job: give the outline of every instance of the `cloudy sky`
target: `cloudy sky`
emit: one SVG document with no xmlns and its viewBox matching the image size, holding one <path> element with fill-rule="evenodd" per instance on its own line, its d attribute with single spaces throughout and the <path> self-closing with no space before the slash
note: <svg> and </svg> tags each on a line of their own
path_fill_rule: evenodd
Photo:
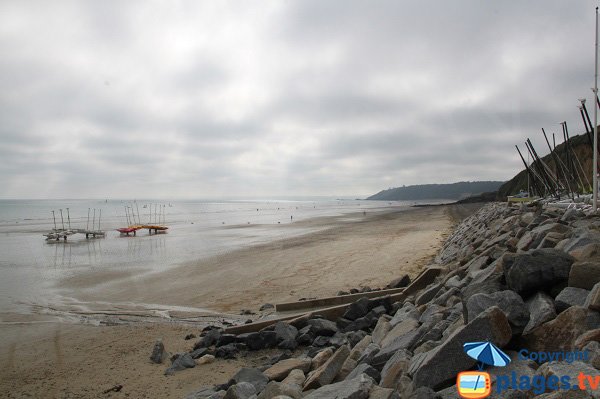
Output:
<svg viewBox="0 0 600 399">
<path fill-rule="evenodd" d="M 583 130 L 576 99 L 592 96 L 594 51 L 594 1 L 547 1 L 348 1 L 100 1 L 1 1 L 0 8 L 0 198 L 127 198 L 138 197 L 188 198 L 317 195 L 367 195 L 392 186 L 472 180 L 509 180 L 522 166 L 514 147 L 529 137 L 543 153 L 541 130 L 559 133 L 559 122 L 566 120 L 573 135 Z"/>
</svg>

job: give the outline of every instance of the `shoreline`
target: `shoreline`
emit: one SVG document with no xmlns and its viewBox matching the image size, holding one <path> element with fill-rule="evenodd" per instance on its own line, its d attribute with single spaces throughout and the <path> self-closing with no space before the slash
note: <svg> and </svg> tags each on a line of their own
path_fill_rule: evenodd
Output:
<svg viewBox="0 0 600 399">
<path fill-rule="evenodd" d="M 341 290 L 357 287 L 385 285 L 403 271 L 413 278 L 435 254 L 452 225 L 444 208 L 422 208 L 379 212 L 356 220 L 357 215 L 320 218 L 299 223 L 316 231 L 235 250 L 195 261 L 185 263 L 165 271 L 124 277 L 114 281 L 102 281 L 91 287 L 87 282 L 102 277 L 97 273 L 86 274 L 63 282 L 65 288 L 79 293 L 77 299 L 86 303 L 94 303 L 110 297 L 111 302 L 131 302 L 139 304 L 159 304 L 167 306 L 182 306 L 234 314 L 244 309 L 256 309 L 265 303 L 285 302 L 310 297 L 330 296 Z M 379 265 L 375 274 L 365 273 L 370 267 L 375 256 Z"/>
<path fill-rule="evenodd" d="M 338 290 L 367 285 L 382 286 L 403 273 L 415 275 L 435 256 L 461 213 L 441 206 L 390 212 L 369 216 L 368 220 L 337 223 L 322 231 L 240 250 L 205 261 L 194 262 L 169 271 L 135 279 L 135 296 L 146 300 L 161 297 L 167 302 L 183 306 L 190 303 L 210 309 L 236 312 L 242 308 L 254 309 L 266 302 L 274 303 L 302 297 L 335 295 Z M 223 382 L 239 368 L 259 362 L 258 354 L 235 360 L 219 360 L 214 364 L 167 377 L 163 375 L 164 367 L 151 364 L 147 358 L 156 338 L 162 338 L 171 353 L 189 350 L 195 341 L 183 339 L 189 333 L 200 334 L 198 323 L 180 323 L 174 318 L 159 323 L 131 322 L 121 325 L 94 326 L 56 322 L 38 324 L 33 332 L 30 324 L 0 324 L 0 357 L 5 360 L 0 385 L 12 398 L 27 393 L 37 396 L 61 397 L 71 394 L 75 397 L 96 397 L 114 385 L 124 384 L 123 391 L 135 397 L 146 395 L 154 397 L 182 397 L 200 385 Z M 82 299 L 92 300 L 109 296 L 114 303 L 128 293 L 122 282 L 95 290 L 86 289 Z M 239 277 L 220 286 L 210 286 L 210 282 L 221 281 L 229 269 L 245 265 L 245 272 L 235 274 Z M 166 272 L 178 276 L 172 287 L 160 288 L 165 279 Z M 202 267 L 210 269 L 202 274 L 204 284 L 200 287 L 192 279 Z M 374 261 L 383 267 L 375 273 L 364 273 L 371 269 Z M 227 293 L 221 301 L 211 299 L 218 291 Z M 123 393 L 110 393 L 107 397 L 124 397 Z M 252 282 L 247 279 L 252 275 L 261 277 Z M 409 268 L 401 268 L 406 262 L 410 262 Z M 238 290 L 227 290 L 241 284 Z M 310 287 L 318 282 L 320 287 Z M 147 290 L 158 287 L 158 291 Z M 282 284 L 281 276 L 286 276 Z"/>
</svg>

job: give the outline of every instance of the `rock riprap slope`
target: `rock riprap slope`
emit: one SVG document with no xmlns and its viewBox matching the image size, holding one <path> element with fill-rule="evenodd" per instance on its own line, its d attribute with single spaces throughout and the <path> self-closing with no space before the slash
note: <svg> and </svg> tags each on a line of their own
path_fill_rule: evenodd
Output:
<svg viewBox="0 0 600 399">
<path fill-rule="evenodd" d="M 573 380 L 582 371 L 591 376 L 600 375 L 600 267 L 600 217 L 585 215 L 577 210 L 552 209 L 551 205 L 510 207 L 505 204 L 488 204 L 456 227 L 431 266 L 443 269 L 434 283 L 399 301 L 386 297 L 374 299 L 363 298 L 350 305 L 343 316 L 333 321 L 317 316 L 297 319 L 290 323 L 281 321 L 260 331 L 235 335 L 216 329 L 207 329 L 189 352 L 173 356 L 167 374 L 222 358 L 242 357 L 249 352 L 278 347 L 278 354 L 260 368 L 244 368 L 221 385 L 201 387 L 188 398 L 347 398 L 459 398 L 454 383 L 459 372 L 476 369 L 476 361 L 465 354 L 462 346 L 465 342 L 490 341 L 505 351 L 513 360 L 507 367 L 486 369 L 492 376 L 492 397 L 530 398 L 535 396 L 532 390 L 506 390 L 500 396 L 495 392 L 496 376 L 503 373 L 529 377 L 557 375 L 570 375 Z M 523 348 L 543 352 L 570 351 L 588 351 L 587 359 L 575 362 L 558 361 L 538 363 L 520 358 L 516 353 Z M 600 397 L 600 390 L 546 392 L 539 397 L 576 398 Z M 155 362 L 166 358 L 164 348 L 158 343 L 153 355 Z"/>
</svg>

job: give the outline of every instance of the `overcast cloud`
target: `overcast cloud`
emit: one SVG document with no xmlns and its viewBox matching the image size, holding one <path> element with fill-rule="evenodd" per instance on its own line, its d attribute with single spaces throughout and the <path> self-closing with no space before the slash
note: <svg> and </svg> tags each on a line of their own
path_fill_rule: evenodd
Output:
<svg viewBox="0 0 600 399">
<path fill-rule="evenodd" d="M 7 198 L 119 198 L 146 197 L 187 198 L 314 195 L 367 195 L 392 186 L 472 180 L 507 180 L 523 166 L 513 146 L 530 137 L 541 153 L 545 145 L 540 128 L 559 133 L 561 121 L 567 120 L 572 135 L 583 131 L 577 98 L 592 98 L 594 49 L 594 3 L 589 1 L 356 1 L 100 1 L 3 1 L 0 5 L 0 196 Z"/>
</svg>

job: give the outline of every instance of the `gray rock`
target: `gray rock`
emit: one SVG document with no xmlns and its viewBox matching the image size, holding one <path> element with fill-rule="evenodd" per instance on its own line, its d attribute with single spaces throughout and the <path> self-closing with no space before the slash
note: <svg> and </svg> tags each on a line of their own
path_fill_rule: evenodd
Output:
<svg viewBox="0 0 600 399">
<path fill-rule="evenodd" d="M 372 312 L 370 312 L 363 317 L 358 318 L 350 323 L 350 324 L 343 329 L 344 332 L 356 331 L 361 330 L 368 330 L 371 326 L 375 325 L 378 319 Z"/>
<path fill-rule="evenodd" d="M 471 282 L 462 289 L 462 295 L 464 300 L 467 301 L 472 296 L 479 293 L 490 293 L 505 290 L 507 286 L 503 285 L 504 275 L 503 271 L 498 271 L 494 268 L 490 267 L 475 277 Z"/>
<path fill-rule="evenodd" d="M 557 315 L 555 308 L 553 299 L 543 292 L 539 292 L 525 302 L 527 306 L 530 314 L 530 318 L 528 323 L 525 327 L 523 331 L 524 334 L 528 333 L 535 328 L 542 324 L 555 318 Z"/>
<path fill-rule="evenodd" d="M 406 274 L 393 280 L 385 287 L 389 289 L 400 288 L 405 287 L 409 285 L 411 281 L 409 276 Z"/>
<path fill-rule="evenodd" d="M 311 319 L 307 322 L 310 327 L 310 331 L 316 336 L 333 336 L 339 330 L 334 322 L 324 319 Z"/>
<path fill-rule="evenodd" d="M 347 346 L 344 345 L 339 348 L 324 364 L 308 376 L 303 388 L 305 390 L 318 388 L 331 383 L 341 369 L 350 352 Z"/>
<path fill-rule="evenodd" d="M 417 306 L 430 302 L 435 296 L 443 287 L 444 286 L 440 283 L 436 284 L 433 284 L 429 287 L 422 291 L 420 295 L 419 294 L 415 300 L 415 303 Z"/>
<path fill-rule="evenodd" d="M 511 358 L 511 362 L 506 367 L 492 367 L 487 370 L 491 377 L 492 383 L 492 393 L 489 397 L 498 398 L 512 397 L 517 398 L 526 397 L 528 389 L 522 391 L 518 389 L 509 389 L 511 382 L 510 380 L 513 373 L 519 377 L 524 376 L 531 378 L 534 376 L 538 367 L 537 363 L 531 360 L 520 360 L 518 352 L 508 351 L 505 353 Z M 498 394 L 497 390 L 500 390 L 500 394 Z"/>
<path fill-rule="evenodd" d="M 586 246 L 600 243 L 600 233 L 596 231 L 592 231 L 586 228 L 579 230 L 575 230 L 573 238 L 564 246 L 563 250 L 573 256 L 578 258 L 578 251 Z"/>
<path fill-rule="evenodd" d="M 241 368 L 231 379 L 229 382 L 232 386 L 233 384 L 246 383 L 250 383 L 254 387 L 256 392 L 259 392 L 263 390 L 269 381 L 269 379 L 259 370 L 255 368 Z"/>
<path fill-rule="evenodd" d="M 283 396 L 295 399 L 299 399 L 302 398 L 302 390 L 300 386 L 295 384 L 290 384 L 281 382 L 271 381 L 262 392 L 258 395 L 258 399 L 271 399 L 275 398 L 279 396 Z"/>
<path fill-rule="evenodd" d="M 462 280 L 459 276 L 455 275 L 447 280 L 445 283 L 445 287 L 449 289 L 454 288 L 462 289 L 466 284 L 466 281 Z"/>
<path fill-rule="evenodd" d="M 205 335 L 198 341 L 196 343 L 193 349 L 195 350 L 204 347 L 209 347 L 213 345 L 217 344 L 218 341 L 222 333 L 222 330 L 218 329 L 212 329 L 207 331 Z"/>
<path fill-rule="evenodd" d="M 512 328 L 514 334 L 521 333 L 529 321 L 530 317 L 529 311 L 520 295 L 513 291 L 509 290 L 497 292 L 490 294 L 477 294 L 470 297 L 467 303 L 467 307 L 469 320 L 471 320 L 478 316 L 479 314 L 493 306 L 498 306 L 506 315 Z"/>
<path fill-rule="evenodd" d="M 215 353 L 215 357 L 219 358 L 228 359 L 234 359 L 239 352 L 239 347 L 235 344 L 234 343 L 223 346 L 217 348 Z"/>
<path fill-rule="evenodd" d="M 503 311 L 497 307 L 492 307 L 481 314 L 466 325 L 458 329 L 439 346 L 431 351 L 416 356 L 412 359 L 408 374 L 412 375 L 413 381 L 416 387 L 426 386 L 434 389 L 455 379 L 458 372 L 470 369 L 476 361 L 465 354 L 462 347 L 465 342 L 490 341 L 501 347 L 507 344 L 512 336 L 512 331 L 507 318 Z"/>
<path fill-rule="evenodd" d="M 234 334 L 221 334 L 215 344 L 216 344 L 217 347 L 225 346 L 238 341 L 238 337 Z"/>
<path fill-rule="evenodd" d="M 520 294 L 526 293 L 551 287 L 562 282 L 567 281 L 574 258 L 557 249 L 549 248 L 544 249 L 538 249 L 522 254 L 516 255 L 512 262 L 504 263 L 506 281 L 509 288 Z"/>
<path fill-rule="evenodd" d="M 555 362 L 546 363 L 540 366 L 536 373 L 538 375 L 544 376 L 547 380 L 549 376 L 556 376 L 560 378 L 564 376 L 570 376 L 571 385 L 579 385 L 578 380 L 578 376 L 582 373 L 593 378 L 600 376 L 600 372 L 586 363 L 579 361 L 574 361 L 571 363 L 564 361 L 559 362 L 553 361 Z M 584 390 L 594 398 L 600 398 L 600 391 L 591 389 L 588 381 L 586 381 Z M 557 385 L 562 388 L 563 386 L 562 382 L 559 378 Z M 540 394 L 544 392 L 535 392 L 533 393 Z"/>
<path fill-rule="evenodd" d="M 405 349 L 411 350 L 420 340 L 427 331 L 421 327 L 402 336 L 398 337 L 386 346 L 381 349 L 373 359 L 371 362 L 372 366 L 378 369 L 382 369 L 387 361 L 398 351 Z"/>
<path fill-rule="evenodd" d="M 374 381 L 368 375 L 363 374 L 356 378 L 351 380 L 346 380 L 333 384 L 324 386 L 310 393 L 303 398 L 307 399 L 368 399 L 370 391 L 374 385 Z"/>
<path fill-rule="evenodd" d="M 196 366 L 196 364 L 189 353 L 184 353 L 178 355 L 173 361 L 172 365 L 167 369 L 165 371 L 164 375 L 173 375 L 176 371 L 180 371 L 188 368 L 192 368 Z"/>
<path fill-rule="evenodd" d="M 360 357 L 357 361 L 358 364 L 364 363 L 369 364 L 371 363 L 373 358 L 378 354 L 380 350 L 380 346 L 374 343 L 370 343 L 365 349 L 362 353 Z"/>
<path fill-rule="evenodd" d="M 585 262 L 576 262 L 572 265 L 568 281 L 569 286 L 591 290 L 596 283 L 600 282 L 600 262 L 587 261 Z"/>
<path fill-rule="evenodd" d="M 367 363 L 361 363 L 353 370 L 348 375 L 344 380 L 350 380 L 358 377 L 362 374 L 365 374 L 371 377 L 376 383 L 380 380 L 381 376 L 379 372 Z"/>
<path fill-rule="evenodd" d="M 270 380 L 281 381 L 285 379 L 289 374 L 292 370 L 299 369 L 304 373 L 308 373 L 311 367 L 311 359 L 307 357 L 303 358 L 293 358 L 282 360 L 277 363 L 266 370 L 262 373 Z"/>
<path fill-rule="evenodd" d="M 355 320 L 366 315 L 369 311 L 370 300 L 366 297 L 362 297 L 357 301 L 349 305 L 348 310 L 344 313 L 343 318 L 350 320 Z"/>
<path fill-rule="evenodd" d="M 276 335 L 276 340 L 278 344 L 284 341 L 295 341 L 298 335 L 298 331 L 297 328 L 287 323 L 280 321 L 275 324 L 274 331 Z"/>
<path fill-rule="evenodd" d="M 373 343 L 380 345 L 382 341 L 392 328 L 390 322 L 383 316 L 379 318 L 379 319 L 373 331 L 372 338 Z"/>
<path fill-rule="evenodd" d="M 516 246 L 518 250 L 525 251 L 527 251 L 530 247 L 534 240 L 534 237 L 532 232 L 527 230 L 519 240 Z"/>
<path fill-rule="evenodd" d="M 448 302 L 451 297 L 455 296 L 460 295 L 460 289 L 455 287 L 452 287 L 442 294 L 438 294 L 433 301 L 434 304 L 443 305 L 447 305 Z"/>
<path fill-rule="evenodd" d="M 153 363 L 160 364 L 167 358 L 168 358 L 168 354 L 165 349 L 162 340 L 161 341 L 160 339 L 156 341 L 151 354 L 150 359 Z"/>
<path fill-rule="evenodd" d="M 410 318 L 417 320 L 419 319 L 421 314 L 411 302 L 405 302 L 403 306 L 396 312 L 390 323 L 391 326 L 394 327 L 398 324 L 407 319 Z"/>
<path fill-rule="evenodd" d="M 353 347 L 345 361 L 341 369 L 337 375 L 335 380 L 338 381 L 344 380 L 349 373 L 358 365 L 358 361 L 362 356 L 367 347 L 372 343 L 372 337 L 367 335 L 358 343 Z"/>
<path fill-rule="evenodd" d="M 255 387 L 251 384 L 247 382 L 241 382 L 234 385 L 230 386 L 225 395 L 223 399 L 248 399 L 257 393 Z"/>
<path fill-rule="evenodd" d="M 429 322 L 437 316 L 441 317 L 434 319 L 434 324 L 445 317 L 446 312 L 448 312 L 448 308 L 444 307 L 439 304 L 429 304 L 419 318 L 419 322 L 424 324 Z"/>
<path fill-rule="evenodd" d="M 382 341 L 380 346 L 384 347 L 388 345 L 397 338 L 402 336 L 418 328 L 420 324 L 419 321 L 411 318 L 407 318 L 407 319 L 401 322 L 391 329 Z"/>
<path fill-rule="evenodd" d="M 306 378 L 304 373 L 299 369 L 295 369 L 291 371 L 288 375 L 282 382 L 286 384 L 293 384 L 301 386 L 303 385 Z"/>
<path fill-rule="evenodd" d="M 206 348 L 200 348 L 190 352 L 190 356 L 194 359 L 197 359 L 207 354 L 209 354 L 210 351 Z"/>
<path fill-rule="evenodd" d="M 346 340 L 348 341 L 348 345 L 352 348 L 363 339 L 364 339 L 364 337 L 368 335 L 365 331 L 359 330 L 360 331 L 355 331 L 346 333 Z"/>
<path fill-rule="evenodd" d="M 312 359 L 311 364 L 311 370 L 316 370 L 326 363 L 329 358 L 334 354 L 334 352 L 332 348 L 325 348 L 317 353 Z"/>
<path fill-rule="evenodd" d="M 585 302 L 584 307 L 595 311 L 599 311 L 600 309 L 600 283 L 596 283 L 588 295 Z"/>
<path fill-rule="evenodd" d="M 588 355 L 586 359 L 582 361 L 584 361 L 596 369 L 600 369 L 600 342 L 596 341 L 591 341 L 586 344 L 581 350 Z"/>
<path fill-rule="evenodd" d="M 590 291 L 581 288 L 571 287 L 566 287 L 556 296 L 555 301 L 555 305 L 557 312 L 561 312 L 572 306 L 583 306 L 585 303 L 587 298 Z"/>
<path fill-rule="evenodd" d="M 587 326 L 586 321 L 587 313 L 585 309 L 577 306 L 573 306 L 561 313 L 554 319 L 539 326 L 528 333 L 522 335 L 521 342 L 523 346 L 531 351 L 548 351 L 567 350 L 572 349 L 575 341 L 579 336 L 587 330 Z"/>
<path fill-rule="evenodd" d="M 379 385 L 385 388 L 395 388 L 398 380 L 402 374 L 406 372 L 410 363 L 411 356 L 410 352 L 403 350 L 398 350 L 385 364 L 381 373 L 381 379 Z"/>
</svg>

